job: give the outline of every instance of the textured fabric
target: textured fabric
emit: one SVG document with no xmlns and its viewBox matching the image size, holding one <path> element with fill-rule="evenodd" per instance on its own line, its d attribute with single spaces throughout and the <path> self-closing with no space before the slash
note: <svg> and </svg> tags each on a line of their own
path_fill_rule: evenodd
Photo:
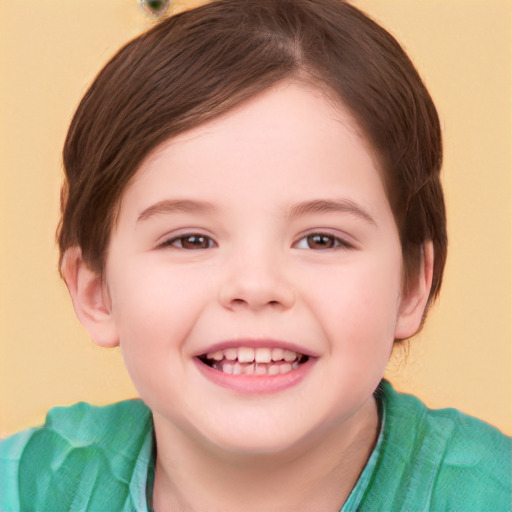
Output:
<svg viewBox="0 0 512 512">
<path fill-rule="evenodd" d="M 0 511 L 5 512 L 18 511 L 27 512 L 92 511 L 96 512 L 139 511 L 147 510 L 145 492 L 148 469 L 152 464 L 152 419 L 150 411 L 141 401 L 131 400 L 105 407 L 94 407 L 83 403 L 67 408 L 56 408 L 51 410 L 43 427 L 16 434 L 0 444 Z"/>
<path fill-rule="evenodd" d="M 383 382 L 383 391 L 381 395 L 383 414 L 383 426 L 377 446 L 342 511 L 359 511 L 376 512 L 387 511 L 428 512 L 508 512 L 512 510 L 512 440 L 488 424 L 453 409 L 429 410 L 414 396 L 396 393 L 388 382 Z"/>
<path fill-rule="evenodd" d="M 83 403 L 67 408 L 56 408 L 51 410 L 43 427 L 22 432 L 7 439 L 0 445 L 0 511 L 5 512 L 28 512 L 91 511 L 96 512 L 147 511 L 147 493 L 151 491 L 154 466 L 154 448 L 151 412 L 141 401 L 131 400 L 105 407 L 94 407 Z M 512 453 L 511 440 L 489 425 L 451 409 L 435 411 L 427 409 L 417 398 L 395 392 L 389 383 L 383 382 L 379 397 L 383 416 L 381 433 L 376 447 L 342 511 L 376 512 L 399 511 L 507 512 L 511 510 L 511 463 Z"/>
</svg>

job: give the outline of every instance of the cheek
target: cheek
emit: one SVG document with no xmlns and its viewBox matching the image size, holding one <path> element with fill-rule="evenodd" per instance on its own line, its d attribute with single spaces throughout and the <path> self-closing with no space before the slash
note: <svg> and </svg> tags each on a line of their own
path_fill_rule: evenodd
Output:
<svg viewBox="0 0 512 512">
<path fill-rule="evenodd" d="M 191 278 L 187 272 L 172 272 L 166 265 L 150 264 L 134 259 L 130 262 L 118 265 L 109 278 L 109 287 L 112 300 L 112 314 L 118 330 L 121 348 L 128 370 L 137 384 L 137 374 L 149 376 L 163 366 L 173 366 L 183 355 L 185 339 L 200 315 L 206 295 L 201 278 Z M 163 368 L 166 372 L 172 368 Z"/>
<path fill-rule="evenodd" d="M 329 285 L 321 295 L 315 294 L 315 309 L 322 325 L 328 329 L 328 337 L 346 344 L 346 350 L 374 357 L 380 352 L 387 355 L 390 350 L 394 339 L 395 324 L 397 317 L 401 283 L 401 261 L 398 256 L 387 261 L 383 258 L 370 259 L 363 264 L 350 266 L 337 271 L 324 281 Z"/>
</svg>

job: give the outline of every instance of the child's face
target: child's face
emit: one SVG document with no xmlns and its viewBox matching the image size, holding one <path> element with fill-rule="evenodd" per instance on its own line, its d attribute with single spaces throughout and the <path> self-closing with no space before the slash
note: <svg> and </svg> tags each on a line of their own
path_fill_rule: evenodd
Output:
<svg viewBox="0 0 512 512">
<path fill-rule="evenodd" d="M 106 281 L 111 315 L 128 369 L 140 395 L 153 410 L 157 431 L 178 429 L 195 440 L 242 452 L 278 451 L 361 421 L 384 370 L 395 338 L 408 335 L 408 306 L 401 296 L 402 259 L 398 232 L 375 162 L 350 115 L 328 102 L 318 91 L 289 83 L 278 86 L 223 117 L 173 139 L 148 158 L 123 196 L 118 224 L 112 235 L 106 267 Z M 231 358 L 267 360 L 274 354 L 276 363 L 238 363 Z M 299 355 L 299 362 L 283 360 L 283 349 Z"/>
</svg>

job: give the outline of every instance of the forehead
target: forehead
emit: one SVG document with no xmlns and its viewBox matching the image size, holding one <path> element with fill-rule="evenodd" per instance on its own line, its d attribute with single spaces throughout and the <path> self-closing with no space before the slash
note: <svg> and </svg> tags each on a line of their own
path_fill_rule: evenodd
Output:
<svg viewBox="0 0 512 512">
<path fill-rule="evenodd" d="M 136 173 L 123 198 L 123 204 L 129 199 L 135 201 L 140 209 L 169 195 L 177 197 L 194 195 L 207 202 L 215 197 L 226 204 L 239 200 L 240 204 L 253 204 L 255 195 L 267 201 L 285 202 L 307 200 L 311 195 L 330 196 L 337 187 L 339 193 L 359 190 L 356 195 L 370 197 L 371 188 L 374 196 L 382 197 L 383 189 L 377 164 L 370 147 L 348 110 L 333 101 L 320 89 L 292 82 L 284 82 L 264 92 L 237 108 L 211 121 L 168 140 L 149 155 Z"/>
</svg>

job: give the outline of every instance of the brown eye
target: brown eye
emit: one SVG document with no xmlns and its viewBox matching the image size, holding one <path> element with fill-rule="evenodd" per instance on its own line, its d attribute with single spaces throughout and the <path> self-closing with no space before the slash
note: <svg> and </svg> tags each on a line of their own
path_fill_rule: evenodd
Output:
<svg viewBox="0 0 512 512">
<path fill-rule="evenodd" d="M 322 234 L 311 234 L 306 237 L 307 240 L 307 244 L 310 249 L 329 249 L 333 248 L 337 246 L 336 242 L 338 242 L 334 236 Z"/>
<path fill-rule="evenodd" d="M 181 244 L 183 248 L 188 249 L 206 249 L 211 247 L 210 242 L 211 244 L 211 239 L 205 236 L 201 236 L 191 235 L 192 236 L 183 237 L 181 240 Z"/>
<path fill-rule="evenodd" d="M 326 233 L 312 233 L 301 238 L 295 245 L 295 248 L 300 249 L 322 250 L 339 249 L 347 249 L 352 247 L 349 243 L 333 235 Z"/>
<path fill-rule="evenodd" d="M 202 235 L 190 234 L 192 235 L 186 235 L 171 239 L 164 243 L 163 246 L 167 246 L 190 250 L 204 249 L 208 249 L 214 247 L 214 241 L 210 237 Z"/>
</svg>

